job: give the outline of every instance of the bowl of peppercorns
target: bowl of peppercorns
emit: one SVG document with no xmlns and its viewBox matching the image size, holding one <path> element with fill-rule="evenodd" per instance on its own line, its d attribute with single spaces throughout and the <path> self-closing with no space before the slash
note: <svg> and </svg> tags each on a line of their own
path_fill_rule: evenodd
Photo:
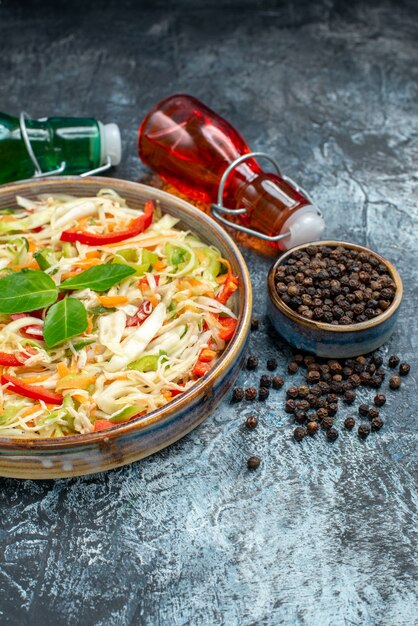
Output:
<svg viewBox="0 0 418 626">
<path fill-rule="evenodd" d="M 274 263 L 268 274 L 268 314 L 275 329 L 294 347 L 323 357 L 346 358 L 371 352 L 387 341 L 393 331 L 402 298 L 402 281 L 395 267 L 386 259 L 370 249 L 352 243 L 333 241 L 320 241 L 298 246 L 289 250 Z"/>
</svg>

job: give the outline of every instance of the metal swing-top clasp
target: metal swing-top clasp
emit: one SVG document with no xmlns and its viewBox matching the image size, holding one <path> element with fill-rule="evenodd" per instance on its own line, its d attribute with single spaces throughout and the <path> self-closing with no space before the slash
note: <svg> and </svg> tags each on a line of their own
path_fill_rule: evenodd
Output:
<svg viewBox="0 0 418 626">
<path fill-rule="evenodd" d="M 307 192 L 289 177 L 282 174 L 279 166 L 275 159 L 266 153 L 262 152 L 251 152 L 237 158 L 227 167 L 222 176 L 220 181 L 218 190 L 217 203 L 211 205 L 211 212 L 215 218 L 227 226 L 269 242 L 277 242 L 291 235 L 290 231 L 273 236 L 270 236 L 239 224 L 234 223 L 224 217 L 222 213 L 228 215 L 244 215 L 247 211 L 245 208 L 231 209 L 226 208 L 223 204 L 223 198 L 225 185 L 228 178 L 232 171 L 241 163 L 249 159 L 262 157 L 270 161 L 274 166 L 277 172 L 281 178 L 293 186 L 297 191 L 301 193 L 314 205 L 313 201 Z M 317 208 L 319 216 L 321 213 Z"/>
<path fill-rule="evenodd" d="M 59 167 L 54 170 L 46 172 L 42 172 L 42 170 L 37 159 L 30 141 L 26 125 L 26 118 L 30 119 L 29 115 L 25 112 L 21 112 L 19 118 L 20 132 L 29 157 L 35 169 L 33 176 L 33 178 L 41 178 L 59 175 L 65 171 L 66 166 L 66 162 L 62 161 Z M 106 156 L 106 163 L 96 168 L 80 174 L 80 177 L 85 177 L 106 171 L 110 168 L 112 164 L 110 156 Z"/>
</svg>

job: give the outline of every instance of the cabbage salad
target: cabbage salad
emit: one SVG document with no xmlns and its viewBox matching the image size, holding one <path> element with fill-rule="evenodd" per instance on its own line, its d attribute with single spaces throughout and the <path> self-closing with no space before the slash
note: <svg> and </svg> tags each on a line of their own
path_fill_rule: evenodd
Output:
<svg viewBox="0 0 418 626">
<path fill-rule="evenodd" d="M 194 233 L 176 228 L 177 219 L 167 214 L 163 215 L 153 201 L 146 202 L 142 212 L 132 208 L 111 189 L 103 189 L 94 197 L 76 197 L 59 194 L 53 196 L 41 195 L 35 201 L 17 196 L 17 209 L 0 211 L 0 437 L 48 438 L 99 431 L 144 415 L 166 404 L 211 370 L 237 328 L 236 316 L 228 305 L 239 281 L 217 249 L 204 243 Z"/>
</svg>

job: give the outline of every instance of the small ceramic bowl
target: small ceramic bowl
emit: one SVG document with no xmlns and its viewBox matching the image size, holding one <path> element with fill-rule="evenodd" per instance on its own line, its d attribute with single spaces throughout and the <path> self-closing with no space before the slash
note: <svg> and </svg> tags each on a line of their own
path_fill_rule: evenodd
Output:
<svg viewBox="0 0 418 626">
<path fill-rule="evenodd" d="M 233 271 L 239 278 L 239 287 L 232 299 L 232 308 L 236 314 L 239 322 L 234 336 L 212 370 L 188 390 L 163 407 L 135 420 L 118 425 L 111 429 L 95 433 L 50 439 L 24 439 L 0 438 L 0 476 L 17 478 L 42 479 L 69 477 L 94 473 L 124 465 L 149 455 L 169 445 L 187 434 L 202 422 L 211 414 L 232 385 L 242 366 L 250 327 L 252 304 L 251 282 L 244 259 L 233 241 L 213 219 L 186 202 L 165 192 L 140 184 L 116 179 L 95 177 L 86 178 L 72 177 L 25 181 L 0 187 L 0 209 L 14 207 L 16 194 L 32 198 L 40 194 L 56 194 L 60 193 L 82 196 L 95 195 L 102 187 L 111 188 L 127 200 L 130 206 L 142 208 L 146 200 L 155 199 L 163 211 L 180 219 L 179 226 L 194 232 L 203 240 L 219 249 L 222 256 L 230 261 Z"/>
<path fill-rule="evenodd" d="M 320 241 L 294 247 L 277 259 L 271 268 L 268 275 L 268 315 L 276 331 L 294 347 L 321 357 L 336 358 L 343 358 L 356 356 L 372 352 L 388 340 L 394 328 L 402 298 L 403 289 L 401 279 L 397 271 L 389 261 L 368 248 L 346 242 L 332 241 Z M 394 300 L 386 311 L 374 318 L 361 323 L 337 326 L 305 318 L 287 306 L 281 299 L 275 288 L 274 277 L 278 266 L 286 263 L 288 258 L 294 251 L 306 249 L 310 245 L 321 246 L 340 246 L 371 254 L 386 266 L 397 288 Z"/>
</svg>

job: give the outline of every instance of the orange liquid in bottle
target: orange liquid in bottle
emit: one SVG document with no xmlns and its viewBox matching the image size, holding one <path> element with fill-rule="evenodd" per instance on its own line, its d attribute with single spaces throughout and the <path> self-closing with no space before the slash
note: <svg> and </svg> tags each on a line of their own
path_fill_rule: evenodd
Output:
<svg viewBox="0 0 418 626">
<path fill-rule="evenodd" d="M 216 203 L 220 179 L 228 166 L 241 155 L 248 154 L 250 150 L 243 138 L 229 123 L 194 97 L 183 95 L 173 95 L 161 101 L 146 115 L 139 129 L 138 148 L 142 161 L 169 183 L 194 200 L 210 203 Z M 227 208 L 246 208 L 246 213 L 237 217 L 246 226 L 270 236 L 280 234 L 285 223 L 294 212 L 311 204 L 307 198 L 277 174 L 263 172 L 255 159 L 251 158 L 234 168 L 226 180 L 223 202 Z"/>
</svg>

